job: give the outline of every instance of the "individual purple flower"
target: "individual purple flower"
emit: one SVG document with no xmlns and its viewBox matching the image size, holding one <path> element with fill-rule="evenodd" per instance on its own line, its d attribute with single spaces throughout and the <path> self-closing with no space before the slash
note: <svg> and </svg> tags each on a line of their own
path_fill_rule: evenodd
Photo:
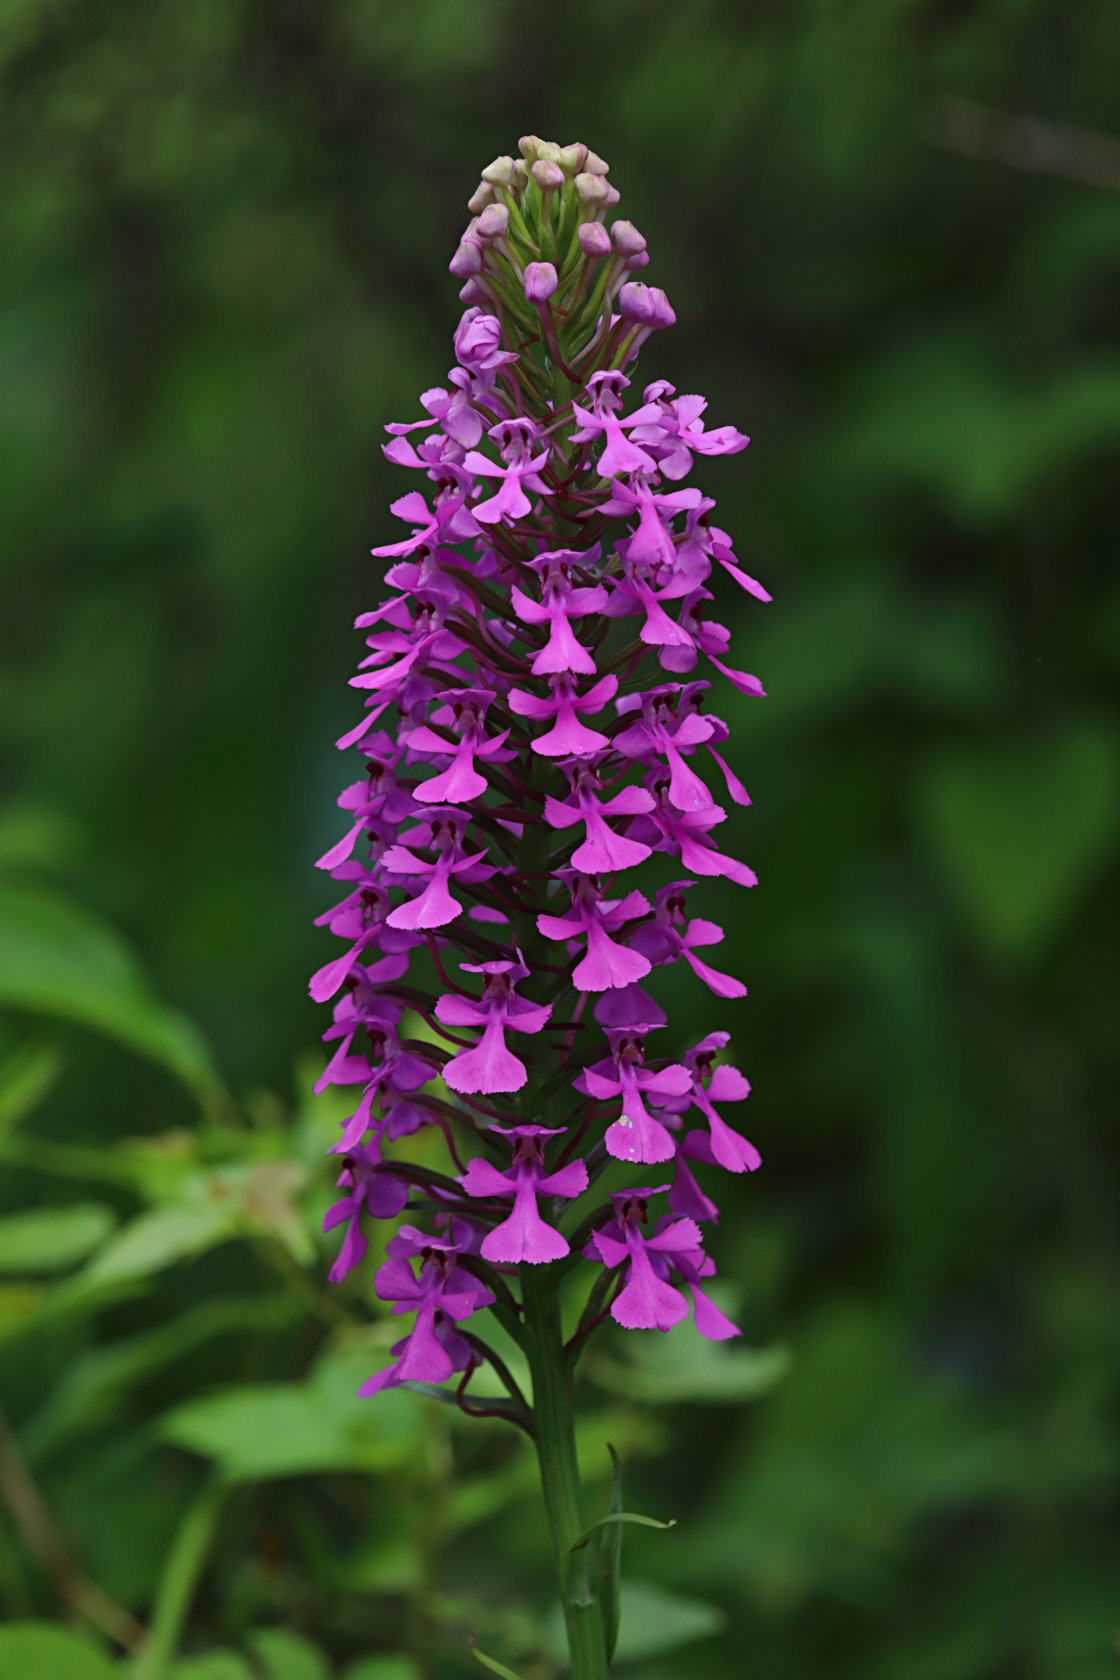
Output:
<svg viewBox="0 0 1120 1680">
<path fill-rule="evenodd" d="M 647 975 L 651 966 L 647 958 L 612 939 L 610 935 L 629 921 L 650 911 L 649 903 L 640 892 L 631 892 L 619 901 L 606 901 L 593 877 L 573 872 L 564 872 L 570 879 L 572 908 L 564 918 L 543 912 L 537 918 L 537 927 L 549 940 L 586 940 L 586 954 L 572 972 L 572 981 L 578 990 L 597 992 L 628 984 Z"/>
<path fill-rule="evenodd" d="M 613 674 L 603 677 L 582 695 L 577 692 L 574 679 L 565 672 L 549 677 L 550 693 L 547 699 L 516 688 L 509 691 L 509 705 L 514 714 L 536 721 L 554 720 L 551 729 L 533 739 L 532 751 L 545 756 L 560 757 L 574 755 L 587 756 L 608 746 L 608 737 L 580 722 L 578 713 L 598 713 L 617 692 L 618 680 Z"/>
<path fill-rule="evenodd" d="M 648 762 L 662 760 L 670 770 L 668 793 L 670 801 L 682 812 L 707 811 L 716 803 L 705 783 L 685 761 L 684 755 L 707 743 L 715 732 L 712 721 L 694 712 L 678 716 L 672 707 L 681 685 L 673 684 L 657 687 L 640 696 L 626 697 L 619 709 L 640 707 L 637 722 L 614 737 L 614 748 L 629 758 Z"/>
<path fill-rule="evenodd" d="M 560 1134 L 564 1128 L 550 1129 L 531 1124 L 513 1127 L 492 1126 L 491 1130 L 513 1138 L 513 1165 L 504 1173 L 482 1158 L 472 1159 L 462 1180 L 464 1190 L 470 1198 L 514 1198 L 513 1212 L 484 1237 L 480 1250 L 484 1259 L 505 1264 L 524 1262 L 539 1264 L 563 1258 L 570 1251 L 565 1237 L 542 1219 L 537 1207 L 537 1197 L 543 1195 L 570 1198 L 580 1195 L 588 1186 L 588 1172 L 583 1160 L 575 1160 L 551 1174 L 544 1169 L 543 1140 Z"/>
<path fill-rule="evenodd" d="M 437 808 L 429 813 L 426 826 L 415 832 L 415 840 L 437 854 L 431 862 L 420 858 L 405 844 L 395 844 L 382 857 L 382 866 L 400 877 L 419 877 L 424 883 L 420 892 L 393 910 L 386 919 L 389 928 L 410 930 L 442 928 L 462 914 L 462 905 L 449 891 L 449 882 L 456 877 L 469 884 L 486 879 L 494 870 L 481 862 L 487 851 L 468 853 L 461 849 L 466 823 L 460 812 Z M 410 832 L 404 839 L 414 840 Z"/>
<path fill-rule="evenodd" d="M 625 1328 L 667 1330 L 688 1316 L 689 1305 L 685 1296 L 656 1271 L 652 1258 L 660 1252 L 699 1251 L 702 1241 L 699 1229 L 691 1219 L 675 1220 L 649 1240 L 643 1237 L 640 1226 L 648 1220 L 648 1200 L 669 1188 L 665 1184 L 649 1190 L 637 1189 L 610 1195 L 616 1218 L 595 1233 L 584 1252 L 589 1258 L 599 1258 L 609 1269 L 625 1266 L 625 1284 L 612 1303 L 611 1316 Z"/>
<path fill-rule="evenodd" d="M 533 563 L 541 578 L 541 600 L 538 604 L 515 585 L 511 589 L 512 605 L 519 618 L 529 624 L 549 624 L 548 643 L 532 658 L 531 669 L 534 676 L 562 673 L 593 676 L 597 670 L 592 654 L 578 642 L 571 628 L 571 619 L 603 611 L 607 604 L 607 592 L 601 585 L 575 587 L 570 580 L 570 566 L 592 559 L 592 555 L 584 555 L 572 550 L 558 549 L 539 555 Z"/>
<path fill-rule="evenodd" d="M 702 417 L 708 405 L 706 399 L 698 395 L 684 395 L 675 400 L 675 388 L 662 379 L 646 387 L 644 394 L 644 405 L 658 410 L 655 418 L 642 424 L 634 434 L 635 440 L 651 449 L 664 476 L 672 480 L 680 480 L 691 469 L 693 452 L 711 456 L 737 452 L 747 447 L 751 440 L 731 425 L 705 431 Z"/>
<path fill-rule="evenodd" d="M 569 770 L 572 786 L 572 797 L 562 802 L 550 795 L 545 799 L 544 818 L 551 828 L 564 829 L 582 821 L 586 838 L 572 853 L 571 861 L 574 868 L 596 876 L 637 865 L 650 856 L 651 848 L 612 829 L 607 817 L 627 817 L 644 814 L 653 808 L 653 798 L 644 787 L 627 786 L 605 801 L 596 797 L 603 784 L 590 766 L 578 763 Z"/>
<path fill-rule="evenodd" d="M 548 485 L 540 478 L 539 470 L 548 460 L 547 449 L 531 455 L 530 450 L 538 440 L 536 428 L 530 420 L 520 418 L 500 422 L 489 429 L 489 435 L 498 444 L 502 459 L 500 464 L 475 451 L 469 451 L 464 464 L 473 472 L 502 481 L 494 496 L 474 506 L 472 512 L 475 519 L 485 524 L 516 521 L 530 513 L 532 504 L 525 493 L 525 488 L 542 495 L 551 495 Z"/>
<path fill-rule="evenodd" d="M 443 1068 L 444 1082 L 453 1090 L 465 1094 L 511 1092 L 522 1089 L 529 1075 L 523 1063 L 506 1048 L 505 1032 L 540 1033 L 551 1013 L 551 1004 L 538 1005 L 518 996 L 514 989 L 515 981 L 529 974 L 518 956 L 518 961 L 498 961 L 459 965 L 465 971 L 486 976 L 481 1001 L 451 993 L 439 998 L 434 1014 L 447 1027 L 483 1027 L 483 1038 L 475 1048 L 457 1053 Z"/>
<path fill-rule="evenodd" d="M 621 406 L 621 393 L 631 383 L 621 372 L 611 371 L 594 374 L 586 386 L 594 398 L 591 411 L 573 403 L 573 413 L 580 423 L 580 429 L 572 433 L 572 441 L 578 443 L 604 439 L 605 446 L 597 462 L 598 471 L 605 479 L 631 473 L 653 473 L 656 469 L 656 458 L 625 437 L 625 429 L 641 425 L 643 421 L 654 418 L 657 412 L 656 407 L 642 408 L 625 418 L 619 418 L 617 411 Z"/>
<path fill-rule="evenodd" d="M 679 1274 L 692 1300 L 694 1321 L 697 1331 L 708 1340 L 722 1341 L 741 1335 L 741 1330 L 715 1304 L 700 1286 L 700 1279 L 715 1274 L 715 1263 L 701 1249 L 698 1230 L 691 1220 L 664 1216 L 658 1222 L 655 1237 L 644 1246 L 655 1274 L 666 1282 L 672 1270 Z"/>
<path fill-rule="evenodd" d="M 327 1233 L 346 1220 L 347 1228 L 340 1251 L 328 1274 L 331 1282 L 341 1282 L 348 1272 L 364 1258 L 369 1244 L 359 1226 L 363 1210 L 374 1220 L 395 1217 L 406 1206 L 409 1191 L 407 1182 L 386 1171 L 377 1171 L 381 1164 L 376 1149 L 355 1145 L 347 1155 L 337 1185 L 348 1192 L 328 1209 L 323 1222 L 323 1233 Z"/>
<path fill-rule="evenodd" d="M 470 1346 L 453 1328 L 493 1301 L 494 1295 L 456 1261 L 470 1245 L 472 1231 L 466 1220 L 453 1221 L 449 1238 L 433 1237 L 410 1225 L 403 1226 L 387 1245 L 388 1258 L 374 1278 L 375 1293 L 383 1300 L 393 1302 L 393 1313 L 416 1312 L 416 1321 L 410 1334 L 392 1348 L 398 1360 L 362 1385 L 359 1394 L 370 1395 L 407 1380 L 438 1384 L 478 1359 Z M 413 1275 L 412 1262 L 419 1260 L 419 1272 Z"/>
<path fill-rule="evenodd" d="M 727 1063 L 713 1065 L 716 1054 L 727 1047 L 730 1035 L 725 1030 L 710 1034 L 688 1052 L 685 1061 L 689 1076 L 687 1093 L 672 1093 L 660 1104 L 668 1113 L 685 1114 L 691 1106 L 698 1108 L 708 1122 L 708 1138 L 702 1133 L 688 1133 L 684 1143 L 702 1141 L 707 1143 L 713 1160 L 730 1172 L 755 1171 L 761 1164 L 761 1156 L 755 1146 L 725 1122 L 715 1106 L 717 1102 L 745 1100 L 750 1092 L 750 1084 L 738 1069 Z"/>
<path fill-rule="evenodd" d="M 503 349 L 501 323 L 493 314 L 478 308 L 471 308 L 464 313 L 454 336 L 455 355 L 461 366 L 474 375 L 491 374 L 506 365 L 518 361 L 517 354 Z"/>
<path fill-rule="evenodd" d="M 601 1102 L 621 1099 L 621 1116 L 607 1128 L 605 1139 L 608 1152 L 617 1159 L 649 1165 L 674 1158 L 675 1144 L 670 1132 L 647 1110 L 646 1099 L 663 1100 L 689 1092 L 692 1082 L 688 1069 L 676 1063 L 654 1070 L 645 1065 L 645 1038 L 654 1027 L 644 1022 L 631 1026 L 605 1028 L 612 1056 L 586 1070 L 576 1085 Z"/>
<path fill-rule="evenodd" d="M 410 732 L 408 740 L 409 751 L 451 757 L 451 763 L 444 771 L 418 785 L 413 791 L 415 800 L 433 804 L 463 804 L 475 799 L 487 790 L 487 780 L 475 767 L 475 759 L 490 763 L 513 755 L 501 753 L 509 730 L 488 737 L 484 732 L 487 709 L 497 696 L 491 689 L 464 688 L 446 691 L 444 704 L 433 714 L 432 723 L 452 730 L 459 738 L 457 746 L 440 736 L 433 727 L 422 725 Z"/>
<path fill-rule="evenodd" d="M 747 988 L 741 981 L 712 968 L 695 955 L 696 950 L 722 942 L 725 936 L 718 924 L 699 918 L 688 919 L 685 910 L 685 893 L 697 883 L 684 880 L 671 883 L 657 891 L 655 898 L 654 919 L 637 930 L 631 937 L 631 946 L 647 955 L 655 966 L 674 962 L 683 957 L 697 976 L 718 996 L 728 998 L 745 997 Z"/>
</svg>

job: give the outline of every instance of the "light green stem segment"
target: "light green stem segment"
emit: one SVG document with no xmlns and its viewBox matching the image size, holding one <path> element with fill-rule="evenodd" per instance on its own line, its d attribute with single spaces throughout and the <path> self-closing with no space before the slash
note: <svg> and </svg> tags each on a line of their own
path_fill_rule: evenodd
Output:
<svg viewBox="0 0 1120 1680">
<path fill-rule="evenodd" d="M 561 1598 L 567 1631 L 573 1680 L 607 1680 L 609 1672 L 596 1569 L 597 1547 L 585 1544 L 571 1550 L 586 1532 L 576 1451 L 570 1371 L 563 1350 L 558 1283 L 549 1267 L 536 1267 L 523 1262 L 520 1269 L 527 1353 L 533 1385 L 533 1408 L 543 1496 L 557 1562 Z"/>
</svg>

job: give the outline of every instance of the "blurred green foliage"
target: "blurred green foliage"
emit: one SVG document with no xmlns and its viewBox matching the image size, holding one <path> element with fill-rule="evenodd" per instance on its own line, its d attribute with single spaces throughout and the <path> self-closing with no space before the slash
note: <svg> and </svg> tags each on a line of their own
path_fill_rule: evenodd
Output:
<svg viewBox="0 0 1120 1680">
<path fill-rule="evenodd" d="M 445 270 L 479 167 L 527 131 L 586 140 L 607 158 L 681 318 L 642 362 L 756 434 L 748 455 L 703 469 L 745 564 L 775 591 L 768 609 L 721 601 L 771 698 L 718 697 L 758 808 L 736 820 L 763 887 L 726 905 L 750 1000 L 723 1008 L 752 1081 L 763 1173 L 730 1189 L 714 1249 L 752 1346 L 730 1351 L 609 1336 L 588 1365 L 582 1452 L 605 1510 L 611 1441 L 626 1459 L 628 1508 L 679 1519 L 669 1535 L 627 1529 L 621 1657 L 633 1680 L 1112 1680 L 1120 1662 L 1116 1535 L 1118 1328 L 1115 1106 L 1120 795 L 1118 519 L 1120 192 L 1037 170 L 1038 155 L 969 158 L 931 143 L 937 99 L 952 94 L 1102 136 L 1120 135 L 1120 14 L 1112 0 L 688 0 L 522 9 L 502 0 L 10 0 L 0 16 L 0 765 L 0 1394 L 0 1680 L 109 1680 L 138 1621 L 156 1628 L 134 1674 L 188 1680 L 438 1680 L 474 1673 L 466 1633 L 529 1680 L 556 1673 L 545 1535 L 523 1447 L 409 1394 L 359 1404 L 352 1391 L 393 1339 L 368 1286 L 328 1291 L 319 1222 L 337 1113 L 306 1096 L 321 1019 L 302 987 L 325 950 L 309 921 L 327 900 L 310 862 L 336 832 L 334 735 L 351 722 L 352 617 L 372 600 L 395 476 L 380 457 L 381 428 L 445 375 L 457 300 Z M 707 1000 L 683 985 L 671 1016 L 681 1044 L 711 1025 Z"/>
</svg>

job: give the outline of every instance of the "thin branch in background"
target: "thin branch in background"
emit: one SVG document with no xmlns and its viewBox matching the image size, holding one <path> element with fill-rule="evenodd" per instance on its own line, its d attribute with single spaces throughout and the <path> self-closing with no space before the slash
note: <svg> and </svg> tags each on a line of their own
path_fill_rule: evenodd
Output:
<svg viewBox="0 0 1120 1680">
<path fill-rule="evenodd" d="M 53 1580 L 61 1597 L 75 1613 L 130 1651 L 138 1648 L 146 1637 L 144 1628 L 129 1612 L 109 1597 L 102 1589 L 82 1575 L 70 1557 L 56 1525 L 32 1477 L 18 1443 L 5 1418 L 0 1411 L 0 1490 L 8 1506 L 15 1526 L 35 1561 Z"/>
<path fill-rule="evenodd" d="M 1120 192 L 1120 140 L 1100 132 L 1059 124 L 1033 117 L 1015 115 L 960 97 L 942 96 L 927 103 L 919 123 L 921 135 L 933 145 L 971 157 L 1000 162 L 1014 168 Z"/>
</svg>

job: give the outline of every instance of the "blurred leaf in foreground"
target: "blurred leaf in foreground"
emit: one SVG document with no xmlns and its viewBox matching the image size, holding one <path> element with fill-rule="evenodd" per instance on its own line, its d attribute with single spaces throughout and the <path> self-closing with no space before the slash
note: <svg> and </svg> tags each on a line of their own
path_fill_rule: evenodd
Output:
<svg viewBox="0 0 1120 1680">
<path fill-rule="evenodd" d="M 120 1671 L 93 1641 L 53 1622 L 12 1622 L 0 1628 L 0 1680 L 115 1680 Z"/>
<path fill-rule="evenodd" d="M 630 1399 L 664 1404 L 685 1400 L 732 1404 L 754 1399 L 769 1392 L 787 1373 L 790 1362 L 789 1350 L 779 1345 L 755 1349 L 730 1347 L 687 1334 L 687 1324 L 657 1336 L 632 1337 L 625 1362 L 600 1355 L 588 1367 L 588 1374 L 604 1389 Z"/>
<path fill-rule="evenodd" d="M 164 1420 L 163 1435 L 172 1442 L 214 1460 L 231 1479 L 248 1480 L 332 1470 L 380 1470 L 409 1461 L 419 1449 L 421 1434 L 420 1402 L 401 1390 L 390 1391 L 376 1409 L 358 1397 L 358 1388 L 375 1365 L 375 1351 L 365 1340 L 331 1351 L 321 1359 L 308 1381 L 236 1387 L 178 1408 Z"/>
<path fill-rule="evenodd" d="M 169 1069 L 203 1102 L 212 1103 L 221 1087 L 204 1039 L 186 1017 L 160 1001 L 151 991 L 134 956 L 117 934 L 79 905 L 47 889 L 8 882 L 0 885 L 0 1004 L 61 1017 L 100 1031 Z"/>
<path fill-rule="evenodd" d="M 82 1259 L 103 1241 L 116 1224 L 116 1214 L 104 1203 L 83 1202 L 0 1217 L 0 1272 L 47 1272 L 63 1270 Z"/>
</svg>

